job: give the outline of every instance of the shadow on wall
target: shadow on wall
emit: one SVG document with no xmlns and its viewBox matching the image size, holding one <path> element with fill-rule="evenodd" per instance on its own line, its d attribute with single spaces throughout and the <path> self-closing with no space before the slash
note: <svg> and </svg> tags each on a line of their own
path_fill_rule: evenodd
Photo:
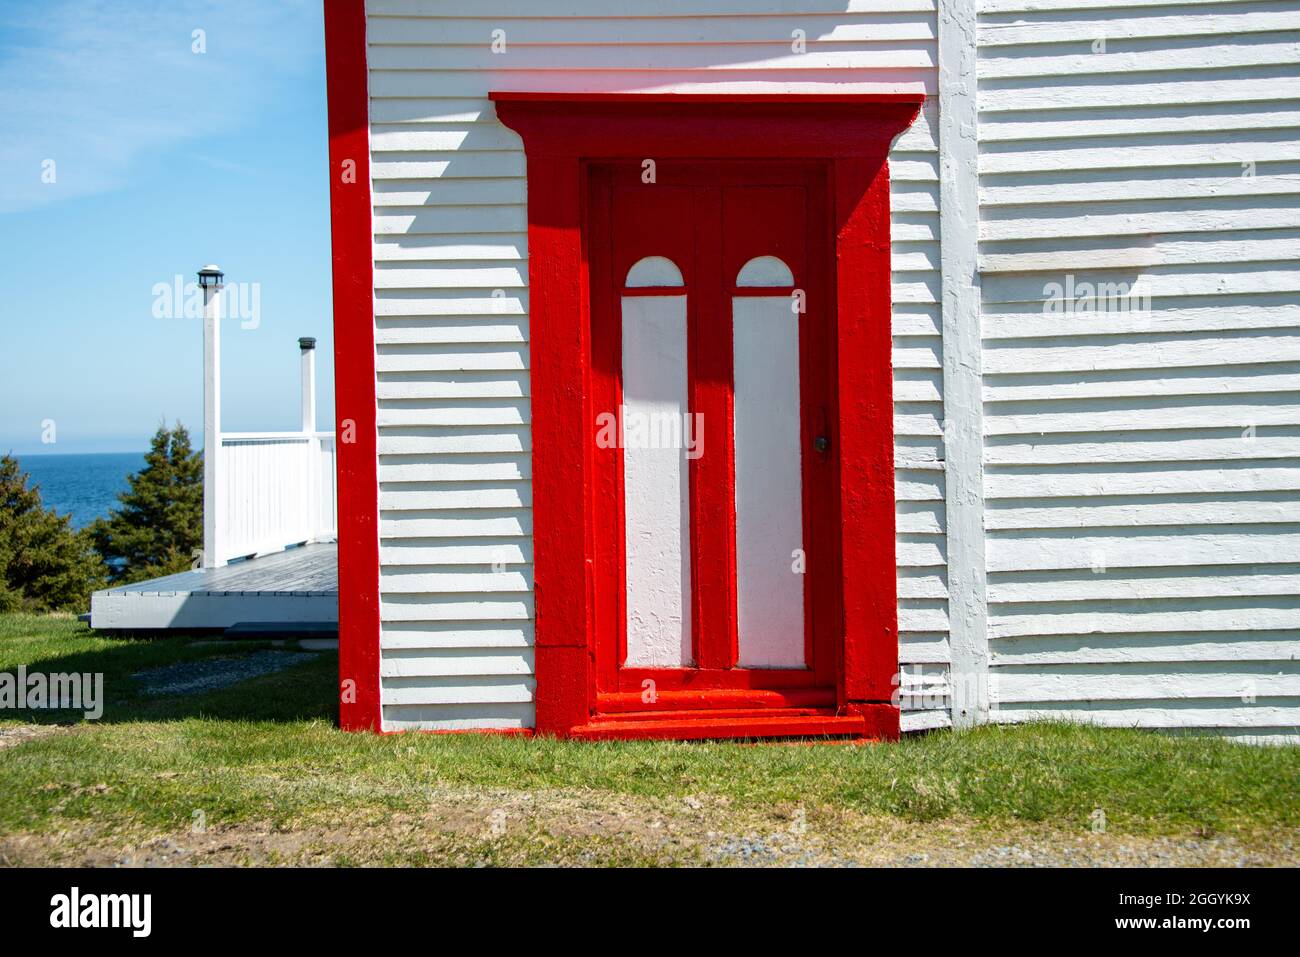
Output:
<svg viewBox="0 0 1300 957">
<path fill-rule="evenodd" d="M 496 2 L 468 18 L 372 18 L 368 26 L 375 218 L 377 311 L 388 334 L 380 354 L 418 353 L 416 328 L 427 323 L 431 288 L 449 301 L 439 310 L 441 326 L 481 330 L 483 316 L 491 315 L 496 326 L 492 348 L 519 370 L 526 370 L 529 308 L 525 160 L 519 135 L 498 123 L 486 98 L 489 90 L 576 93 L 925 93 L 928 102 L 915 131 L 928 142 L 937 86 L 937 25 L 934 11 L 862 11 L 846 0 L 712 0 L 707 4 L 657 3 L 651 15 L 633 22 L 606 17 L 598 5 L 579 4 L 587 16 L 533 18 Z M 931 214 L 898 211 L 894 223 L 927 228 Z M 436 60 L 437 77 L 427 71 Z"/>
</svg>

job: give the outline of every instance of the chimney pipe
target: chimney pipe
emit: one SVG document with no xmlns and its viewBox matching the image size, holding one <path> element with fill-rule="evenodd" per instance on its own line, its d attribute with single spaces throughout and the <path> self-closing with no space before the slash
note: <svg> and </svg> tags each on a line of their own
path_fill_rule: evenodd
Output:
<svg viewBox="0 0 1300 957">
<path fill-rule="evenodd" d="M 315 434 L 316 428 L 315 337 L 303 337 L 298 340 L 301 353 L 301 428 L 304 433 Z"/>
</svg>

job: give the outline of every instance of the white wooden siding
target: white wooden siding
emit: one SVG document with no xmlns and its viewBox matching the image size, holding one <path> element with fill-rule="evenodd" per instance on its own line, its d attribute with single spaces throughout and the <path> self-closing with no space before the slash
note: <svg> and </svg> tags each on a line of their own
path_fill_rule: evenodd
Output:
<svg viewBox="0 0 1300 957">
<path fill-rule="evenodd" d="M 487 95 L 490 90 L 781 92 L 936 92 L 936 21 L 934 0 L 623 0 L 560 0 L 526 5 L 507 0 L 370 0 L 367 5 L 370 76 L 381 514 L 381 662 L 385 728 L 521 727 L 533 724 L 528 392 L 528 283 L 524 159 L 518 137 L 497 122 Z M 936 118 L 932 102 L 891 152 L 900 622 L 904 690 L 926 692 L 904 711 L 905 728 L 946 725 L 948 642 Z M 506 53 L 491 53 L 492 30 L 505 30 Z M 807 33 L 806 53 L 790 52 L 794 30 Z"/>
<path fill-rule="evenodd" d="M 1300 12 L 1295 3 L 1227 0 L 981 0 L 979 29 L 980 263 L 983 290 L 985 475 L 991 697 L 996 721 L 1068 716 L 1108 724 L 1208 730 L 1266 741 L 1295 735 L 1300 719 L 1300 273 Z M 1146 282 L 1150 310 L 1044 315 L 1044 287 L 1069 275 L 1082 282 Z"/>
</svg>

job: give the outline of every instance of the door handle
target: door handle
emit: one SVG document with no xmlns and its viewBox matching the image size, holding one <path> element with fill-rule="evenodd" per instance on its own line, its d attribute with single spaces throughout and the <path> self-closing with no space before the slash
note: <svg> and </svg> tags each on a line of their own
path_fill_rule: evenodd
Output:
<svg viewBox="0 0 1300 957">
<path fill-rule="evenodd" d="M 829 449 L 830 444 L 828 436 L 820 435 L 814 438 L 813 442 L 813 446 L 816 451 L 825 454 Z"/>
</svg>

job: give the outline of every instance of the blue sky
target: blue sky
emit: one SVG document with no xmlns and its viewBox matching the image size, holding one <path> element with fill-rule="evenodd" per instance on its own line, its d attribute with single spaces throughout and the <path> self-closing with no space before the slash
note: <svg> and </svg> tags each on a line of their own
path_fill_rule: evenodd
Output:
<svg viewBox="0 0 1300 957">
<path fill-rule="evenodd" d="M 260 294 L 259 323 L 227 321 L 223 332 L 223 427 L 236 432 L 298 427 L 298 336 L 317 336 L 321 428 L 330 428 L 333 395 L 325 81 L 321 0 L 6 0 L 0 7 L 0 450 L 21 454 L 143 450 L 160 420 L 185 422 L 198 444 L 202 428 L 202 328 L 195 318 L 155 318 L 155 286 L 216 261 L 231 282 L 258 283 Z M 42 443 L 44 421 L 54 422 L 56 443 Z"/>
</svg>

